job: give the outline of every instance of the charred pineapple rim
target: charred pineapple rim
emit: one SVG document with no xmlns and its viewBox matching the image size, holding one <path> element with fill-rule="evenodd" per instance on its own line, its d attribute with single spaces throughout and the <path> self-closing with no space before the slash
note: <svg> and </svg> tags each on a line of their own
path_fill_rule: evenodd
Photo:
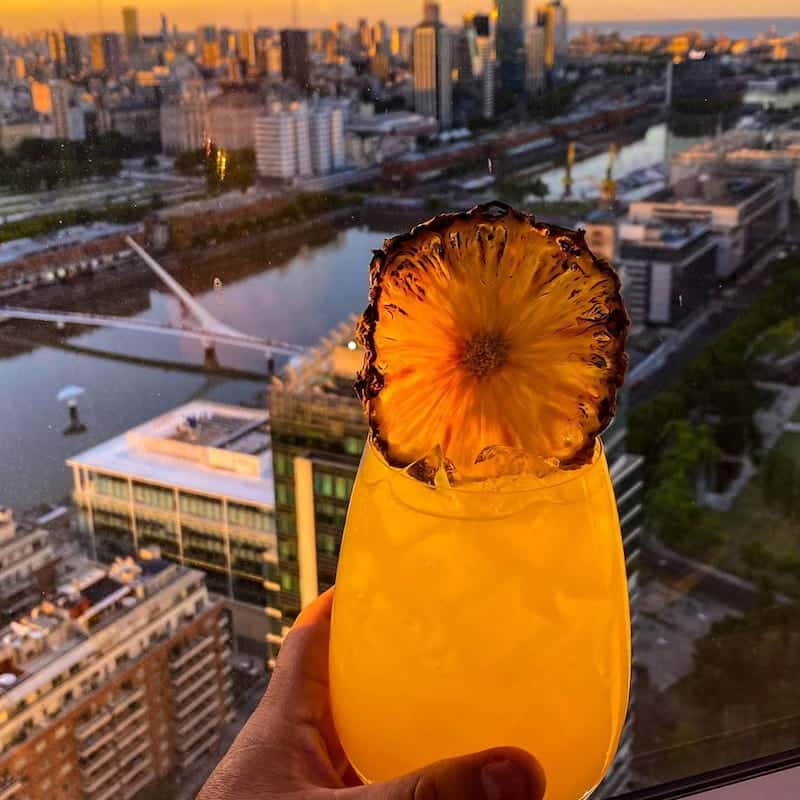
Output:
<svg viewBox="0 0 800 800">
<path fill-rule="evenodd" d="M 406 467 L 394 466 L 389 462 L 372 432 L 367 437 L 365 446 L 371 453 L 390 473 L 389 482 L 402 481 L 402 485 L 410 487 L 420 487 L 439 494 L 445 492 L 454 496 L 468 497 L 482 493 L 518 496 L 551 490 L 556 487 L 566 485 L 585 477 L 590 470 L 603 460 L 604 448 L 600 435 L 596 437 L 592 456 L 588 462 L 577 468 L 555 470 L 540 478 L 530 474 L 509 475 L 483 480 L 451 484 L 445 487 L 436 486 L 409 474 Z"/>
<path fill-rule="evenodd" d="M 624 351 L 629 320 L 619 293 L 620 279 L 610 264 L 596 258 L 586 245 L 583 231 L 575 231 L 537 220 L 531 215 L 516 210 L 504 203 L 495 201 L 461 212 L 442 214 L 418 225 L 408 232 L 387 240 L 382 249 L 374 250 L 370 270 L 369 303 L 359 323 L 358 337 L 365 350 L 365 360 L 354 387 L 368 415 L 371 444 L 387 465 L 403 470 L 414 461 L 398 456 L 390 434 L 379 417 L 376 405 L 384 387 L 386 373 L 379 363 L 376 335 L 379 325 L 392 324 L 382 322 L 381 304 L 384 296 L 387 271 L 406 246 L 414 247 L 428 235 L 445 237 L 459 225 L 464 223 L 485 231 L 483 247 L 494 240 L 492 224 L 505 222 L 533 232 L 564 253 L 562 270 L 584 272 L 579 262 L 592 272 L 596 287 L 605 280 L 603 301 L 608 303 L 600 317 L 580 316 L 575 319 L 576 326 L 584 325 L 583 330 L 601 329 L 610 345 L 603 345 L 596 367 L 605 371 L 593 383 L 597 393 L 591 403 L 594 422 L 583 428 L 582 442 L 576 442 L 576 448 L 559 456 L 558 471 L 570 473 L 592 464 L 597 460 L 599 436 L 613 418 L 616 408 L 616 390 L 622 385 L 627 367 L 627 356 Z M 488 382 L 514 363 L 513 346 L 503 325 L 490 323 L 466 333 L 456 346 L 455 364 L 478 385 Z M 394 312 L 407 316 L 402 307 L 388 305 Z M 540 477 L 538 485 L 555 485 L 553 480 L 543 482 Z M 439 442 L 447 450 L 447 440 Z M 455 234 L 459 248 L 462 240 Z M 505 250 L 501 244 L 499 259 Z M 460 478 L 455 485 L 464 486 Z"/>
</svg>

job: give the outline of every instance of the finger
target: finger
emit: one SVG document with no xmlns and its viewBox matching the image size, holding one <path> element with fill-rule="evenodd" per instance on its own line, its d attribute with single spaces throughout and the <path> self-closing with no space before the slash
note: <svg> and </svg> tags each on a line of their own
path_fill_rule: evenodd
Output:
<svg viewBox="0 0 800 800">
<path fill-rule="evenodd" d="M 525 751 L 514 748 L 496 748 L 482 752 L 437 762 L 421 770 L 391 781 L 338 790 L 334 794 L 335 800 L 540 800 L 544 797 L 546 782 L 544 772 L 536 759 Z"/>
<path fill-rule="evenodd" d="M 330 621 L 335 587 L 331 587 L 319 596 L 309 605 L 303 609 L 293 625 L 292 630 L 296 630 L 302 627 L 311 626 Z"/>
<path fill-rule="evenodd" d="M 278 719 L 288 724 L 307 723 L 316 724 L 325 717 L 329 705 L 328 672 L 328 661 L 331 611 L 333 598 L 332 587 L 301 612 L 282 645 L 268 690 L 251 719 L 256 722 Z"/>
<path fill-rule="evenodd" d="M 333 724 L 330 708 L 328 665 L 330 626 L 333 592 L 332 587 L 302 611 L 282 645 L 268 690 L 242 732 L 242 744 L 264 741 L 267 733 L 285 747 L 307 755 L 306 763 L 315 765 L 305 777 L 319 785 L 342 785 L 340 776 L 346 761 Z"/>
</svg>

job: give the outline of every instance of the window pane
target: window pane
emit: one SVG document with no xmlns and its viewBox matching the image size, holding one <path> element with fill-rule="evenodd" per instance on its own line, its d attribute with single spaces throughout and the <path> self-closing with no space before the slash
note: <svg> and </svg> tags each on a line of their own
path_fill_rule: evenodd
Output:
<svg viewBox="0 0 800 800">
<path fill-rule="evenodd" d="M 114 685 L 116 670 L 162 674 L 156 655 L 214 646 L 216 669 L 196 669 L 214 703 L 186 691 L 190 712 L 174 699 L 174 660 L 166 666 L 175 726 L 157 719 L 161 756 L 131 761 L 122 793 L 171 797 L 181 770 L 209 774 L 212 755 L 179 746 L 206 725 L 201 744 L 240 712 L 303 606 L 333 582 L 357 470 L 371 433 L 398 465 L 441 447 L 444 469 L 432 476 L 422 462 L 397 479 L 398 495 L 363 472 L 347 535 L 372 639 L 346 649 L 354 655 L 403 646 L 404 668 L 436 697 L 475 683 L 461 669 L 496 677 L 480 690 L 451 698 L 464 731 L 496 715 L 498 742 L 538 721 L 570 747 L 562 761 L 540 752 L 553 794 L 608 798 L 798 747 L 800 546 L 800 25 L 785 2 L 675 9 L 562 0 L 406 4 L 250 3 L 65 3 L 67 13 L 43 15 L 35 2 L 5 0 L 0 33 L 0 629 L 0 682 L 16 699 L 0 713 L 0 749 L 10 750 L 0 790 L 32 797 L 108 790 L 88 780 L 113 761 L 101 746 L 66 773 L 42 744 L 72 707 L 83 725 L 119 695 L 140 686 L 136 676 Z M 571 488 L 586 477 L 593 436 L 602 434 L 601 501 Z M 452 506 L 426 516 L 402 488 L 420 477 L 419 501 L 473 505 L 477 522 L 467 525 Z M 374 322 L 378 353 L 367 355 L 371 419 L 352 390 Z M 387 672 L 359 696 L 359 725 L 370 719 L 367 699 L 398 683 Z M 600 765 L 619 734 L 618 750 L 605 775 L 579 776 L 594 748 Z M 295 458 L 313 473 L 310 498 L 303 470 L 295 497 Z M 69 651 L 80 643 L 97 661 L 73 663 Z M 505 473 L 486 483 L 466 478 L 471 469 Z M 616 349 L 624 343 L 629 363 L 623 386 Z M 555 725 L 545 712 L 550 699 L 563 702 Z M 628 642 L 634 676 L 625 707 Z M 514 714 L 533 705 L 538 713 L 514 726 Z M 164 697 L 136 700 L 157 713 Z M 227 642 L 215 620 L 225 603 Z M 524 525 L 510 512 L 517 501 L 526 508 Z M 556 495 L 561 523 L 547 521 Z"/>
</svg>

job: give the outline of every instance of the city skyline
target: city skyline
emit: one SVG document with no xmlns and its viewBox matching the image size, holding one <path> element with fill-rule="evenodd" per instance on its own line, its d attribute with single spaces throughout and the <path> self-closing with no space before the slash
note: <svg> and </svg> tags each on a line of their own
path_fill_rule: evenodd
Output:
<svg viewBox="0 0 800 800">
<path fill-rule="evenodd" d="M 88 33 L 103 30 L 122 31 L 122 6 L 134 6 L 139 11 L 139 28 L 142 33 L 155 33 L 160 27 L 162 13 L 166 14 L 170 27 L 176 23 L 181 30 L 191 30 L 202 24 L 224 25 L 233 28 L 260 27 L 293 27 L 295 18 L 290 0 L 279 0 L 268 8 L 253 8 L 252 0 L 235 0 L 221 8 L 198 7 L 187 0 L 142 0 L 132 3 L 105 3 L 101 7 L 85 0 L 64 0 L 56 16 L 45 0 L 7 0 L 1 30 L 14 34 L 64 26 L 68 30 L 78 33 Z M 697 21 L 727 19 L 798 18 L 795 0 L 773 0 L 767 3 L 757 3 L 753 0 L 738 4 L 737 13 L 731 14 L 729 4 L 716 0 L 705 4 L 702 15 L 698 15 L 696 4 L 686 0 L 679 0 L 671 5 L 675 13 L 669 17 L 648 13 L 646 8 L 626 0 L 610 0 L 598 5 L 586 0 L 572 0 L 568 4 L 571 22 L 576 23 L 627 21 L 664 22 L 672 19 Z M 422 4 L 409 4 L 398 14 L 394 8 L 383 13 L 354 0 L 336 4 L 328 0 L 321 0 L 312 11 L 297 6 L 296 25 L 305 28 L 324 27 L 341 20 L 350 25 L 366 14 L 369 19 L 385 18 L 390 24 L 411 25 L 422 20 Z M 465 12 L 490 9 L 495 4 L 490 0 L 449 0 L 442 4 L 442 19 L 449 24 L 458 23 Z"/>
</svg>

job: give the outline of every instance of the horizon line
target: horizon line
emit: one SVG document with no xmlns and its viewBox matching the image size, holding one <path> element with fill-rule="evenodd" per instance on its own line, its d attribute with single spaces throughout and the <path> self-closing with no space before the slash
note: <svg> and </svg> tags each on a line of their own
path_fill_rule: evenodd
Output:
<svg viewBox="0 0 800 800">
<path fill-rule="evenodd" d="M 622 24 L 627 25 L 639 23 L 696 23 L 713 21 L 780 20 L 800 20 L 800 14 L 794 15 L 735 15 L 721 16 L 698 16 L 671 18 L 657 17 L 600 18 L 585 18 L 569 19 L 569 25 L 601 24 L 610 25 Z M 123 32 L 122 27 L 113 26 L 102 29 L 78 30 L 71 31 L 63 25 L 59 26 L 39 26 L 18 30 L 4 29 L 0 25 L 0 35 L 30 34 L 40 31 L 62 30 L 79 35 L 88 35 L 100 33 Z M 231 30 L 248 30 L 246 27 L 209 22 L 187 27 L 176 26 L 180 33 L 191 32 L 204 24 L 220 28 L 229 26 Z M 250 26 L 251 31 L 265 26 L 274 30 L 294 29 L 294 26 L 271 26 L 255 24 Z M 299 25 L 298 30 L 315 30 L 328 28 L 331 24 L 304 27 Z M 374 21 L 382 21 L 395 27 L 385 19 L 379 17 Z M 140 35 L 150 35 L 145 31 L 140 31 Z M 160 32 L 156 27 L 154 33 Z"/>
</svg>

